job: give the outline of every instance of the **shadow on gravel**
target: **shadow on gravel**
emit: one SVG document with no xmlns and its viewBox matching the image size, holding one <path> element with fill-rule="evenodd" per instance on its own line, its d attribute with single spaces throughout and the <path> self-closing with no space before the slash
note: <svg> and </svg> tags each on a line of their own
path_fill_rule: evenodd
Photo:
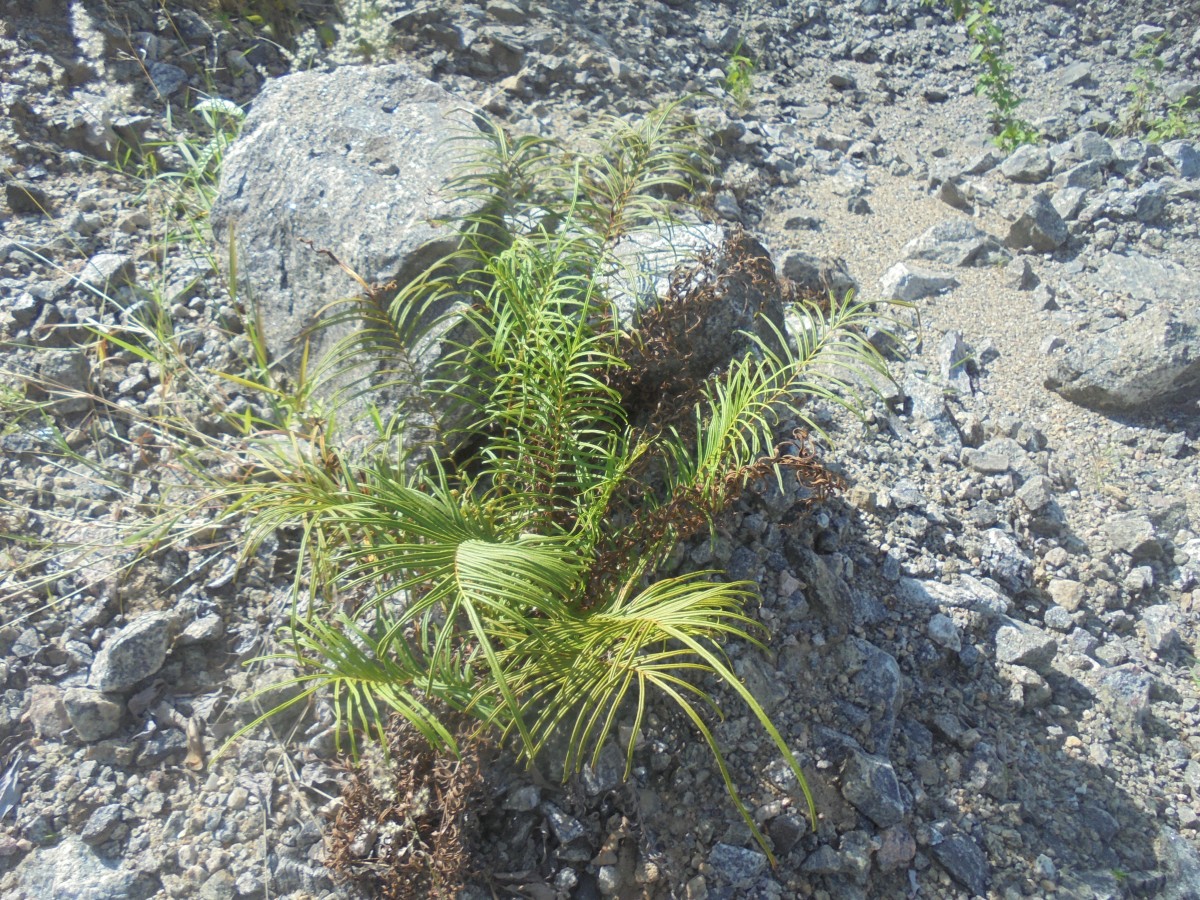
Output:
<svg viewBox="0 0 1200 900">
<path fill-rule="evenodd" d="M 864 530 L 859 511 L 835 501 L 772 537 L 772 525 L 759 540 L 733 545 L 731 575 L 743 550 L 757 553 L 764 599 L 761 617 L 774 632 L 768 654 L 742 653 L 736 664 L 804 758 L 822 819 L 818 834 L 805 834 L 796 791 L 781 811 L 778 795 L 788 793 L 764 740 L 734 718 L 721 727 L 741 789 L 755 800 L 781 861 L 775 878 L 790 896 L 809 896 L 820 888 L 837 898 L 906 896 L 915 887 L 926 897 L 1007 891 L 1037 897 L 1052 889 L 1071 897 L 1157 896 L 1169 877 L 1156 853 L 1165 798 L 1132 796 L 1122 785 L 1121 775 L 1148 782 L 1146 756 L 1165 740 L 1184 738 L 1150 713 L 1151 704 L 1181 699 L 1145 668 L 1130 662 L 1087 673 L 1086 654 L 1058 633 L 1056 649 L 1033 645 L 1010 665 L 997 662 L 997 631 L 1027 620 L 1040 624 L 1044 605 L 1035 591 L 1023 593 L 1005 617 L 964 596 L 960 605 L 916 603 L 902 581 L 883 578 L 884 562 L 866 558 L 867 546 L 848 537 Z M 674 864 L 673 877 L 715 842 L 750 848 L 744 829 L 724 803 L 714 774 L 683 746 L 680 766 L 669 766 L 646 783 L 653 808 L 642 808 L 642 828 Z M 764 883 L 739 881 L 737 865 L 711 865 L 708 878 L 709 898 L 755 896 Z M 956 647 L 948 629 L 929 624 L 938 615 L 951 619 L 961 640 Z"/>
</svg>

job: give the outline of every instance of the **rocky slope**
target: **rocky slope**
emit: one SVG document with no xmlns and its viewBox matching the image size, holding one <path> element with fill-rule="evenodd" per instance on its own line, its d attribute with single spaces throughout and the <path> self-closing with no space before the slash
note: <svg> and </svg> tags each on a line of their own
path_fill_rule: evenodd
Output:
<svg viewBox="0 0 1200 900">
<path fill-rule="evenodd" d="M 717 540 L 686 547 L 680 566 L 719 565 L 762 586 L 761 619 L 774 633 L 766 655 L 732 646 L 737 667 L 797 749 L 818 797 L 820 829 L 806 832 L 795 788 L 734 702 L 719 730 L 738 781 L 781 859 L 773 871 L 726 800 L 713 764 L 682 721 L 651 722 L 630 785 L 618 786 L 614 760 L 565 788 L 497 767 L 491 804 L 479 810 L 492 891 L 530 897 L 1200 897 L 1200 694 L 1193 675 L 1200 597 L 1200 146 L 1195 139 L 1154 144 L 1116 133 L 1147 63 L 1135 51 L 1158 35 L 1162 98 L 1200 101 L 1200 8 L 1194 3 L 1005 3 L 1002 17 L 1018 87 L 1044 142 L 1006 155 L 991 148 L 964 30 L 941 12 L 907 0 L 739 5 L 698 2 L 348 4 L 332 49 L 290 55 L 214 17 L 135 0 L 98 4 L 38 0 L 0 13 L 5 191 L 0 276 L 7 384 L 3 447 L 5 563 L 16 569 L 42 537 L 100 540 L 127 506 L 154 501 L 134 426 L 126 444 L 88 448 L 89 391 L 124 409 L 164 403 L 172 372 L 112 347 L 102 359 L 81 323 L 102 316 L 97 290 L 136 307 L 138 285 L 158 288 L 191 364 L 221 368 L 247 354 L 245 337 L 230 334 L 235 302 L 194 241 L 163 241 L 163 225 L 132 171 L 93 162 L 165 138 L 167 104 L 179 115 L 203 92 L 251 105 L 265 81 L 294 68 L 400 61 L 521 130 L 569 137 L 580 123 L 706 89 L 696 120 L 719 150 L 713 219 L 752 230 L 791 279 L 841 272 L 864 292 L 913 302 L 912 352 L 863 423 L 829 410 L 833 462 L 851 485 L 841 498 L 799 517 L 797 498 L 767 486 L 744 500 Z M 243 667 L 287 608 L 290 547 L 271 542 L 241 571 L 201 540 L 142 564 L 120 585 L 103 582 L 103 558 L 35 595 L 13 573 L 0 582 L 6 626 L 0 630 L 0 892 L 13 897 L 141 898 L 360 895 L 324 869 L 324 817 L 344 781 L 320 707 L 275 732 L 260 730 L 210 766 L 206 756 L 253 714 L 245 694 L 266 675 Z M 49 433 L 16 416 L 23 372 L 77 391 L 52 409 L 68 443 L 131 475 L 118 485 L 79 465 L 54 465 Z M 745 109 L 719 95 L 725 65 L 740 41 L 758 63 Z M 352 85 L 326 102 L 353 107 Z"/>
</svg>

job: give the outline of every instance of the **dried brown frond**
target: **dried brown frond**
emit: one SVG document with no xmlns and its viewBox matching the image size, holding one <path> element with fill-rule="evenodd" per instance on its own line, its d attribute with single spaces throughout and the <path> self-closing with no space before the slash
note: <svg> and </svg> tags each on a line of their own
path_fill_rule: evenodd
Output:
<svg viewBox="0 0 1200 900">
<path fill-rule="evenodd" d="M 406 720 L 396 715 L 389 723 L 387 752 L 374 748 L 354 768 L 327 841 L 327 863 L 333 871 L 350 880 L 365 882 L 372 894 L 387 900 L 451 896 L 463 888 L 471 872 L 471 847 L 482 790 L 482 768 L 488 746 L 475 736 L 475 726 L 464 719 L 457 723 L 456 738 L 462 754 L 459 759 L 436 753 L 425 738 Z"/>
<path fill-rule="evenodd" d="M 633 525 L 620 531 L 612 543 L 600 551 L 589 582 L 587 602 L 589 607 L 614 586 L 612 579 L 630 570 L 632 561 L 655 557 L 661 548 L 695 535 L 711 523 L 753 483 L 775 474 L 777 470 L 788 471 L 809 493 L 800 502 L 807 506 L 825 501 L 833 492 L 846 489 L 844 480 L 822 464 L 808 434 L 801 429 L 795 429 L 791 440 L 778 444 L 771 456 L 763 456 L 753 463 L 731 470 L 708 492 L 693 490 L 676 493 L 662 506 L 633 503 Z"/>
<path fill-rule="evenodd" d="M 629 367 L 612 369 L 607 373 L 608 383 L 619 392 L 631 422 L 659 433 L 671 427 L 686 429 L 692 427 L 691 410 L 712 372 L 698 372 L 691 344 L 693 332 L 702 327 L 714 308 L 740 292 L 747 304 L 779 294 L 779 285 L 769 255 L 741 229 L 732 231 L 720 252 L 706 251 L 691 266 L 681 266 L 671 275 L 665 297 L 640 317 L 636 331 L 623 336 L 618 354 Z"/>
</svg>

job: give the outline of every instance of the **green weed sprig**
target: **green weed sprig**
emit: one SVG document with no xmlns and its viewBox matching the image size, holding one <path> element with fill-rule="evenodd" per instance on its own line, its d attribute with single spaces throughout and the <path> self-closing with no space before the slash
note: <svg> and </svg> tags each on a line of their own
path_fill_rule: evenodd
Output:
<svg viewBox="0 0 1200 900">
<path fill-rule="evenodd" d="M 745 44 L 740 39 L 732 51 L 726 66 L 723 87 L 736 104 L 739 109 L 746 109 L 749 105 L 753 89 L 753 76 L 756 66 L 754 59 L 742 52 Z"/>
<path fill-rule="evenodd" d="M 1024 100 L 1013 88 L 1011 82 L 1013 67 L 1005 57 L 1005 36 L 1003 30 L 995 20 L 996 6 L 992 0 L 946 0 L 952 16 L 962 23 L 974 44 L 970 53 L 970 59 L 983 67 L 976 81 L 976 95 L 987 97 L 994 104 L 990 119 L 995 133 L 993 140 L 999 148 L 1009 151 L 1023 144 L 1035 143 L 1041 138 L 1035 128 L 1015 112 Z M 930 6 L 937 0 L 924 0 Z"/>
<path fill-rule="evenodd" d="M 1134 59 L 1141 60 L 1133 74 L 1133 80 L 1124 88 L 1130 96 L 1129 104 L 1121 114 L 1120 131 L 1128 135 L 1144 135 L 1149 141 L 1160 142 L 1191 137 L 1200 133 L 1200 114 L 1189 108 L 1189 99 L 1185 97 L 1166 105 L 1160 78 L 1166 67 L 1161 54 L 1168 35 L 1164 32 L 1146 39 L 1134 52 Z M 1157 115 L 1156 110 L 1165 109 L 1165 114 Z"/>
</svg>

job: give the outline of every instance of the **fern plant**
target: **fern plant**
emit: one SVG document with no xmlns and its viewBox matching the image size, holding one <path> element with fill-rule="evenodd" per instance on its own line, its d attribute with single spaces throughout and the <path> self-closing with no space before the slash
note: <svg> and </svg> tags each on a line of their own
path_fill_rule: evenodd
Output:
<svg viewBox="0 0 1200 900">
<path fill-rule="evenodd" d="M 621 323 L 612 294 L 621 243 L 639 230 L 657 228 L 703 175 L 706 158 L 672 105 L 637 123 L 609 121 L 606 140 L 574 152 L 545 139 L 512 139 L 491 123 L 478 136 L 477 162 L 450 185 L 479 210 L 461 225 L 461 249 L 407 285 L 368 291 L 330 315 L 365 323 L 330 354 L 327 372 L 343 399 L 388 391 L 403 398 L 392 417 L 374 414 L 381 440 L 370 452 L 353 454 L 309 436 L 280 443 L 226 492 L 236 511 L 250 515 L 249 544 L 283 526 L 299 529 L 304 578 L 282 657 L 298 667 L 293 698 L 264 717 L 329 690 L 353 750 L 361 732 L 383 739 L 386 718 L 398 713 L 440 750 L 458 750 L 443 710 L 470 715 L 531 763 L 554 749 L 567 775 L 596 760 L 621 723 L 631 725 L 624 748 L 627 775 L 651 701 L 675 705 L 709 746 L 735 805 L 765 852 L 769 846 L 740 798 L 710 723 L 722 710 L 703 679 L 712 677 L 743 702 L 796 776 L 815 822 L 812 796 L 791 748 L 757 699 L 738 678 L 722 647 L 731 640 L 762 647 L 763 629 L 747 614 L 757 589 L 711 570 L 664 578 L 657 571 L 676 544 L 707 524 L 755 477 L 811 465 L 811 460 L 776 447 L 775 432 L 784 418 L 805 424 L 807 397 L 853 406 L 859 376 L 887 371 L 860 327 L 878 321 L 872 307 L 848 297 L 804 310 L 810 326 L 797 338 L 755 339 L 751 349 L 693 392 L 676 416 L 638 418 L 620 387 L 634 334 Z M 678 283 L 682 305 L 717 283 Z"/>
</svg>

